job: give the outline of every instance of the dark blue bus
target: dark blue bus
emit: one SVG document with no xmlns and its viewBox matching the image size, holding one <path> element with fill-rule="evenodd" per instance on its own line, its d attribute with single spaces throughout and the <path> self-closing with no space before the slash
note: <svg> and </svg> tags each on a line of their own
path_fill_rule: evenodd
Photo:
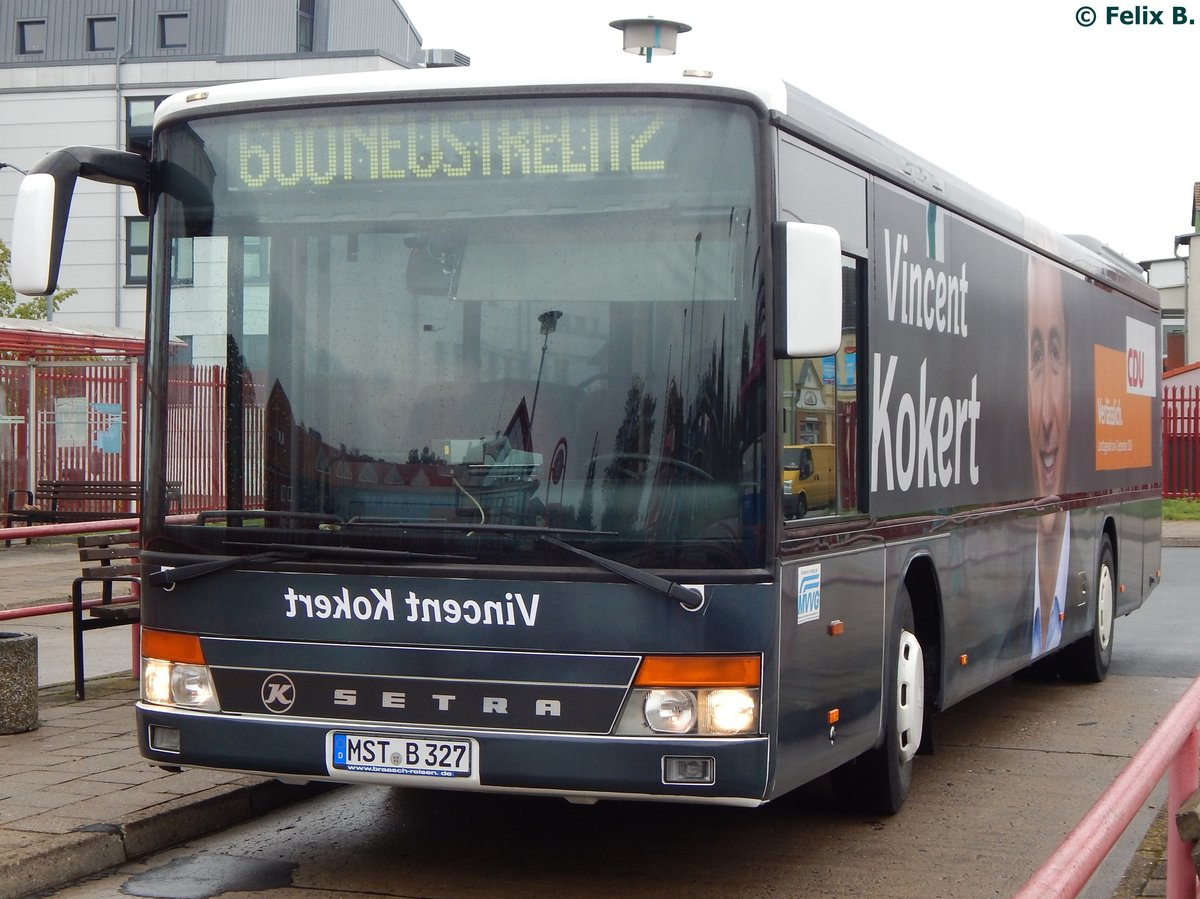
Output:
<svg viewBox="0 0 1200 899">
<path fill-rule="evenodd" d="M 467 69 L 394 72 L 221 86 L 169 98 L 158 109 L 150 155 L 76 147 L 47 156 L 21 187 L 13 273 L 23 291 L 52 290 L 75 176 L 132 184 L 153 224 L 145 401 L 141 749 L 158 766 L 232 769 L 278 777 L 562 796 L 582 803 L 610 797 L 757 805 L 828 773 L 846 798 L 892 812 L 905 800 L 913 763 L 940 710 L 1029 665 L 1085 681 L 1106 676 L 1116 620 L 1140 606 L 1159 576 L 1160 552 L 1159 302 L 1135 266 L 1098 242 L 1056 236 L 788 85 L 710 73 L 572 75 L 570 83 L 525 83 Z M 819 504 L 783 496 L 785 449 L 813 445 L 826 454 Z M 180 371 L 202 365 L 221 373 L 220 413 L 209 428 L 194 425 L 199 392 L 179 389 Z M 183 479 L 185 516 L 169 516 L 162 485 Z"/>
</svg>

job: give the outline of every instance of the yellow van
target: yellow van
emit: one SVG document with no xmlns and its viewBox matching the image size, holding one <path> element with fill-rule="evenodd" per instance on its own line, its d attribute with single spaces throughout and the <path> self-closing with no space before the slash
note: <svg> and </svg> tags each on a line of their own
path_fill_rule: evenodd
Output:
<svg viewBox="0 0 1200 899">
<path fill-rule="evenodd" d="M 784 516 L 788 518 L 800 518 L 805 516 L 809 510 L 833 506 L 836 501 L 836 471 L 835 448 L 834 444 L 804 444 L 784 446 L 782 454 L 782 487 Z"/>
</svg>

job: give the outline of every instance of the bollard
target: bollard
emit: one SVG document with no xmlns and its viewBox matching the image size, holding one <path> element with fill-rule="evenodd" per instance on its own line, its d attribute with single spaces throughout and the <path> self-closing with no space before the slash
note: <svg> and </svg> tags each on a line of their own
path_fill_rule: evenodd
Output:
<svg viewBox="0 0 1200 899">
<path fill-rule="evenodd" d="M 38 728 L 38 686 L 37 637 L 33 634 L 0 632 L 0 734 L 12 734 L 30 731 Z"/>
</svg>

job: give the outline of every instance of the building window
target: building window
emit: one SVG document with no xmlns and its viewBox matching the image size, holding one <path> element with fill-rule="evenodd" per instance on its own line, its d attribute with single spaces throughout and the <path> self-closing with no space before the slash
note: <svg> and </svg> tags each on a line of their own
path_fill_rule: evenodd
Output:
<svg viewBox="0 0 1200 899">
<path fill-rule="evenodd" d="M 18 54 L 44 54 L 47 32 L 45 19 L 23 21 L 17 22 L 18 32 Z"/>
<path fill-rule="evenodd" d="M 314 48 L 314 34 L 315 0 L 297 0 L 297 46 L 298 52 L 311 52 Z"/>
<path fill-rule="evenodd" d="M 126 285 L 146 285 L 149 278 L 149 246 L 150 236 L 148 219 L 142 217 L 126 217 Z M 191 285 L 194 280 L 193 240 L 189 238 L 178 238 L 171 241 L 169 256 L 169 277 L 171 285 Z"/>
<path fill-rule="evenodd" d="M 156 96 L 152 97 L 131 97 L 126 99 L 126 148 L 131 151 L 140 153 L 148 156 L 150 146 L 154 111 L 165 97 Z"/>
<path fill-rule="evenodd" d="M 96 17 L 87 19 L 87 48 L 89 52 L 106 51 L 115 51 L 117 42 L 117 21 L 115 17 Z"/>
<path fill-rule="evenodd" d="M 266 283 L 269 278 L 269 263 L 267 238 L 260 236 L 247 236 L 244 240 L 243 252 L 244 264 L 244 280 L 248 283 Z"/>
<path fill-rule="evenodd" d="M 126 271 L 125 284 L 130 285 L 144 285 L 148 283 L 149 241 L 149 221 L 143 217 L 127 217 L 125 221 L 126 229 Z"/>
<path fill-rule="evenodd" d="M 170 249 L 170 284 L 175 285 L 192 285 L 194 281 L 193 239 L 189 238 L 176 238 L 171 240 Z"/>
<path fill-rule="evenodd" d="M 1186 315 L 1183 311 L 1175 310 L 1163 310 L 1161 316 L 1163 363 L 1163 371 L 1168 371 L 1185 366 L 1187 362 L 1186 355 Z"/>
<path fill-rule="evenodd" d="M 185 12 L 181 14 L 168 14 L 160 15 L 158 20 L 159 26 L 159 48 L 164 49 L 188 48 L 188 16 Z"/>
</svg>

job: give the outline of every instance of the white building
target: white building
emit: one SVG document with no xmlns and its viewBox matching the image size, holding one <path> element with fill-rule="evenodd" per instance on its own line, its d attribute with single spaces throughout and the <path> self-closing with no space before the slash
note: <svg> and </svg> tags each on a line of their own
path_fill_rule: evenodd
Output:
<svg viewBox="0 0 1200 899">
<path fill-rule="evenodd" d="M 1193 232 L 1175 237 L 1173 257 L 1142 262 L 1142 266 L 1147 270 L 1149 285 L 1159 290 L 1162 302 L 1163 370 L 1169 372 L 1200 363 L 1200 271 L 1191 272 L 1191 259 L 1196 258 L 1200 264 L 1200 181 L 1194 185 L 1191 209 Z"/>
<path fill-rule="evenodd" d="M 12 216 L 21 170 L 31 168 L 45 153 L 63 146 L 84 145 L 134 149 L 148 146 L 152 113 L 160 99 L 179 90 L 218 83 L 299 75 L 415 68 L 427 62 L 420 36 L 397 0 L 8 0 L 0 4 L 0 182 L 0 238 L 11 244 Z M 79 291 L 52 316 L 59 323 L 143 329 L 149 233 L 131 189 L 81 180 L 76 187 L 59 285 Z M 181 270 L 174 275 L 187 284 L 199 273 Z M 466 60 L 446 51 L 430 51 L 462 64 Z"/>
</svg>

